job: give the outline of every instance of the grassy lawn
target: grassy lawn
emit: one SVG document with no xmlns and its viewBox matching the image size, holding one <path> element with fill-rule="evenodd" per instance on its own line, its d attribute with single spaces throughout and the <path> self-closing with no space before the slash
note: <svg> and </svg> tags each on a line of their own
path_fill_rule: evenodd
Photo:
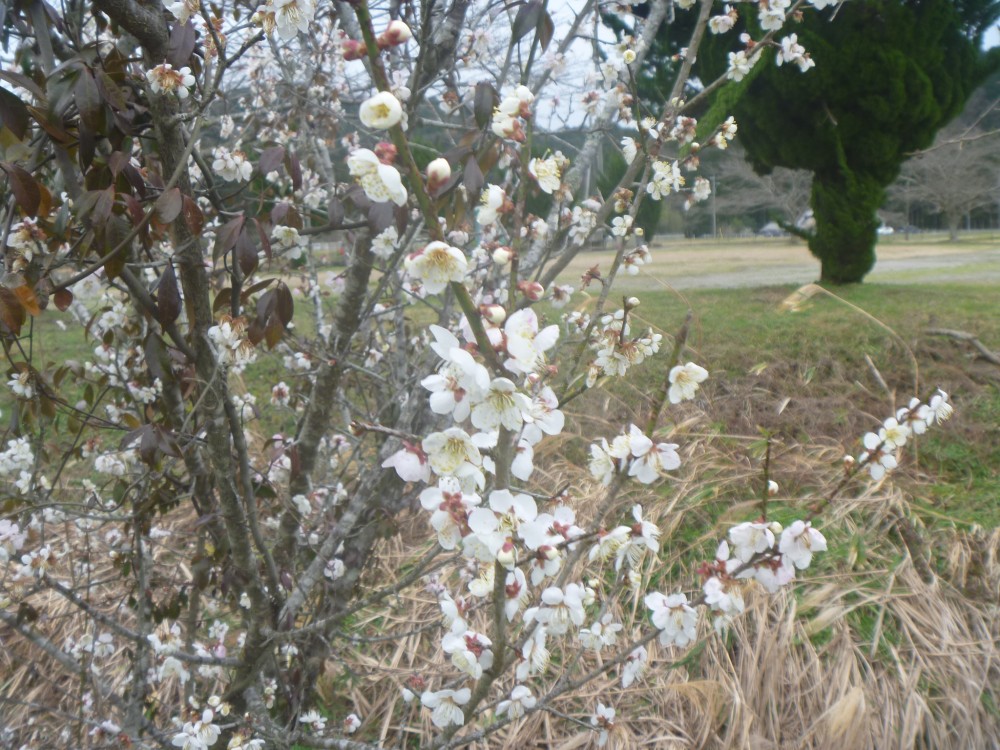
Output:
<svg viewBox="0 0 1000 750">
<path fill-rule="evenodd" d="M 796 290 L 790 286 L 726 290 L 699 290 L 682 293 L 643 292 L 634 324 L 675 333 L 689 307 L 695 314 L 686 356 L 709 369 L 713 375 L 705 390 L 707 409 L 719 434 L 755 435 L 762 427 L 788 443 L 806 444 L 832 440 L 843 446 L 844 452 L 858 454 L 860 437 L 916 395 L 927 396 L 938 386 L 950 393 L 957 410 L 952 421 L 921 439 L 915 453 L 908 451 L 905 467 L 897 476 L 931 525 L 976 523 L 991 529 L 1000 525 L 1000 396 L 1000 368 L 977 357 L 971 346 L 928 333 L 929 328 L 957 329 L 975 334 L 986 346 L 1000 352 L 1000 316 L 995 315 L 998 299 L 996 287 L 968 285 L 893 285 L 867 284 L 836 290 L 837 298 L 818 293 L 793 313 L 783 309 L 782 302 Z M 640 403 L 659 386 L 665 373 L 653 364 L 637 368 L 631 380 L 617 388 L 623 405 Z M 629 406 L 624 406 L 609 418 L 625 421 Z"/>
<path fill-rule="evenodd" d="M 837 298 L 818 293 L 792 313 L 781 305 L 796 289 L 792 285 L 744 289 L 641 292 L 633 324 L 674 334 L 689 308 L 695 314 L 685 356 L 708 368 L 713 375 L 705 391 L 718 432 L 753 436 L 760 427 L 800 444 L 824 438 L 842 441 L 845 451 L 856 452 L 858 438 L 916 393 L 923 396 L 939 386 L 951 394 L 958 410 L 952 422 L 922 439 L 916 463 L 906 476 L 927 475 L 910 486 L 930 520 L 1000 526 L 1000 419 L 1000 368 L 978 359 L 969 345 L 926 333 L 930 327 L 973 332 L 987 347 L 1000 351 L 1000 321 L 997 290 L 994 286 L 866 284 L 836 290 Z M 48 372 L 69 360 L 86 361 L 100 342 L 84 339 L 68 316 L 51 310 L 33 321 L 35 333 L 31 355 L 36 367 Z M 263 427 L 271 431 L 287 427 L 291 415 L 278 413 L 267 403 L 270 387 L 281 380 L 292 383 L 294 376 L 283 368 L 280 358 L 264 352 L 242 377 L 247 390 L 258 394 Z M 655 359 L 637 369 L 616 392 L 624 403 L 641 403 L 659 387 L 665 374 Z M 62 384 L 63 397 L 71 404 L 82 395 L 81 384 L 68 377 Z M 311 315 L 300 297 L 296 319 L 304 336 L 312 331 Z M 575 307 L 590 310 L 597 296 L 592 297 L 574 296 Z M 9 414 L 9 392 L 0 390 L 0 409 Z M 621 304 L 617 294 L 610 299 L 609 310 Z M 58 327 L 61 318 L 69 330 Z"/>
</svg>

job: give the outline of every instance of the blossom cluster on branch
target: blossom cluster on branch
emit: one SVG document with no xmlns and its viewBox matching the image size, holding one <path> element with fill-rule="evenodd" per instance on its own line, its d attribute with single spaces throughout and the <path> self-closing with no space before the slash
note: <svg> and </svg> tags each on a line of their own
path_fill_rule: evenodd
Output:
<svg viewBox="0 0 1000 750">
<path fill-rule="evenodd" d="M 95 1 L 93 14 L 72 18 L 36 3 L 11 9 L 18 66 L 1 72 L 4 272 L 0 285 L 0 339 L 9 362 L 6 402 L 13 414 L 0 458 L 0 637 L 23 658 L 45 660 L 30 676 L 43 699 L 2 698 L 24 710 L 0 729 L 0 744 L 13 747 L 262 748 L 379 746 L 386 719 L 356 709 L 329 717 L 319 686 L 328 661 L 365 637 L 350 630 L 355 617 L 409 587 L 434 598 L 440 635 L 434 670 L 409 676 L 403 705 L 418 701 L 436 731 L 421 747 L 476 743 L 614 670 L 624 689 L 639 683 L 652 665 L 651 641 L 679 650 L 706 636 L 697 612 L 704 606 L 720 630 L 742 611 L 749 578 L 771 591 L 791 582 L 827 544 L 810 517 L 782 527 L 764 517 L 735 526 L 686 592 L 647 593 L 648 572 L 662 552 L 657 506 L 690 449 L 661 414 L 697 398 L 709 371 L 686 358 L 686 323 L 675 337 L 639 321 L 635 296 L 614 310 L 609 296 L 619 273 L 638 274 L 652 259 L 638 212 L 645 199 L 690 204 L 710 198 L 712 184 L 698 173 L 702 148 L 725 149 L 739 131 L 733 118 L 695 119 L 713 89 L 746 75 L 765 49 L 805 72 L 812 62 L 792 34 L 776 37 L 804 4 L 760 0 L 760 38 L 740 40 L 727 75 L 693 85 L 690 64 L 705 33 L 726 34 L 738 10 L 709 0 L 675 2 L 695 17 L 691 44 L 678 59 L 675 89 L 662 109 L 639 100 L 634 75 L 673 4 L 657 0 L 621 45 L 584 40 L 598 7 L 568 15 L 537 0 L 504 7 L 461 0 L 412 6 L 273 0 L 249 9 L 235 3 Z M 615 436 L 581 436 L 565 405 L 652 362 L 663 372 L 662 387 Z M 908 437 L 951 413 L 944 393 L 916 402 L 869 436 L 857 465 L 880 479 Z M 394 582 L 370 580 L 380 541 L 424 512 L 428 530 L 407 552 L 416 562 Z M 554 446 L 573 443 L 589 455 L 588 506 L 556 480 Z M 607 140 L 620 144 L 627 169 L 613 189 L 600 194 L 584 179 Z M 605 698 L 576 702 L 599 745 L 624 732 L 625 718 Z M 612 241 L 614 259 L 583 274 L 579 293 L 564 275 L 569 263 L 601 236 Z M 591 131 L 581 146 L 554 134 L 565 117 L 581 118 Z M 624 596 L 645 602 L 647 611 L 628 623 L 613 614 Z M 604 49 L 591 72 L 574 70 L 581 43 Z"/>
</svg>

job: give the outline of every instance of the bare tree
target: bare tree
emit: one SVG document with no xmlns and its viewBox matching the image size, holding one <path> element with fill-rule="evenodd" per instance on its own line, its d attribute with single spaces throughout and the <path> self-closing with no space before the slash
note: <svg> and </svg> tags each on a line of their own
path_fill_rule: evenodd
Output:
<svg viewBox="0 0 1000 750">
<path fill-rule="evenodd" d="M 746 159 L 742 148 L 735 146 L 732 158 L 724 159 L 720 167 L 716 181 L 717 210 L 721 216 L 741 216 L 754 212 L 767 211 L 778 216 L 785 225 L 794 225 L 809 207 L 811 176 L 806 170 L 794 170 L 780 167 L 765 175 L 758 174 Z"/>
<path fill-rule="evenodd" d="M 962 219 L 973 211 L 995 204 L 1000 193 L 1000 163 L 996 151 L 997 139 L 979 131 L 966 132 L 958 134 L 950 130 L 941 134 L 938 144 L 907 162 L 890 193 L 896 203 L 925 204 L 944 216 L 948 226 L 950 240 L 957 240 Z"/>
</svg>

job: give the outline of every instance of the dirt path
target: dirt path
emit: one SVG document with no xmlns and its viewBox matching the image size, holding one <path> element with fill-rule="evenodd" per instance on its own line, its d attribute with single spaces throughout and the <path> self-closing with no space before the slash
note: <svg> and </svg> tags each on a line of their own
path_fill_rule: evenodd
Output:
<svg viewBox="0 0 1000 750">
<path fill-rule="evenodd" d="M 653 249 L 653 263 L 643 268 L 638 276 L 620 277 L 621 285 L 635 290 L 661 288 L 664 284 L 681 289 L 704 288 L 729 288 L 813 282 L 819 275 L 819 265 L 810 255 L 805 245 L 784 240 L 754 240 L 723 243 L 693 240 L 657 243 Z M 877 250 L 878 260 L 867 281 L 882 283 L 1000 283 L 1000 240 L 991 235 L 957 243 L 947 243 L 937 238 L 891 239 L 880 244 Z M 606 272 L 611 256 L 610 252 L 590 252 L 577 257 L 561 277 L 563 282 L 577 285 L 581 274 L 596 263 Z"/>
</svg>

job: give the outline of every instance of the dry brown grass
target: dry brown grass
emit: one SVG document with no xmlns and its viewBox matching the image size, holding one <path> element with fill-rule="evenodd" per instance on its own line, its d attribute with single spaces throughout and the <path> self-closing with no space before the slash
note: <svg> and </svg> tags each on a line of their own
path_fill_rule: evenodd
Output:
<svg viewBox="0 0 1000 750">
<path fill-rule="evenodd" d="M 819 521 L 832 549 L 794 588 L 772 596 L 752 583 L 746 589 L 747 610 L 721 638 L 702 622 L 703 644 L 689 654 L 650 644 L 651 669 L 640 686 L 622 690 L 617 669 L 583 689 L 552 702 L 553 713 L 539 712 L 472 747 L 565 749 L 592 746 L 596 735 L 567 717 L 586 723 L 598 699 L 616 706 L 620 720 L 610 746 L 669 748 L 825 749 L 1000 748 L 1000 626 L 997 603 L 1000 592 L 1000 530 L 928 532 L 918 526 L 925 564 L 918 566 L 896 530 L 901 518 L 911 520 L 905 493 L 888 483 L 872 487 L 861 481 Z M 728 523 L 752 518 L 758 510 L 752 496 L 761 471 L 745 439 L 696 433 L 707 415 L 687 411 L 691 419 L 680 427 L 687 454 L 684 472 L 647 511 L 662 528 L 663 555 L 645 568 L 660 590 L 697 588 L 693 563 L 711 556 Z M 433 733 L 426 711 L 401 703 L 400 690 L 415 673 L 435 686 L 452 673 L 440 667 L 439 632 L 431 628 L 396 640 L 361 644 L 329 661 L 324 691 L 335 716 L 352 702 L 365 714 L 367 739 L 418 748 Z M 358 620 L 356 632 L 378 637 L 394 632 L 410 632 L 432 623 L 439 613 L 434 594 L 418 589 L 404 593 L 399 602 Z M 589 518 L 602 491 L 586 476 L 571 436 L 565 438 L 545 484 L 571 486 L 580 518 Z M 834 480 L 843 448 L 834 440 L 824 444 L 783 446 L 783 473 Z M 578 404 L 575 420 L 583 434 L 602 424 L 609 431 L 608 414 L 629 413 L 628 400 Z M 370 580 L 393 578 L 413 554 L 404 539 L 387 543 Z M 611 610 L 638 633 L 649 628 L 637 594 Z M 812 498 L 778 498 L 776 504 L 802 508 Z M 620 499 L 621 515 L 640 497 L 638 493 Z M 581 665 L 590 669 L 599 663 L 588 653 Z M 413 536 L 420 537 L 422 518 L 414 518 Z M 546 681 L 560 672 L 554 665 Z"/>
<path fill-rule="evenodd" d="M 908 496 L 898 486 L 857 483 L 818 521 L 832 548 L 795 588 L 772 596 L 750 583 L 746 592 L 747 610 L 721 638 L 703 621 L 701 645 L 686 653 L 649 645 L 651 668 L 640 685 L 622 690 L 617 669 L 518 723 L 506 727 L 473 748 L 591 748 L 596 736 L 585 727 L 597 699 L 614 705 L 620 717 L 612 748 L 862 749 L 1000 748 L 1000 530 L 927 530 L 909 510 Z M 711 557 L 728 524 L 755 517 L 761 466 L 754 437 L 736 435 L 738 425 L 774 408 L 768 389 L 742 392 L 735 386 L 713 392 L 709 402 L 682 410 L 672 433 L 684 447 L 685 467 L 653 501 L 645 490 L 633 489 L 619 499 L 617 517 L 624 517 L 633 502 L 642 501 L 663 532 L 661 558 L 644 563 L 657 590 L 697 589 L 696 562 Z M 399 690 L 416 674 L 435 687 L 455 674 L 440 658 L 437 597 L 418 585 L 355 617 L 344 637 L 336 638 L 318 692 L 334 722 L 354 710 L 366 719 L 359 738 L 392 746 L 422 747 L 436 732 L 426 711 L 403 702 Z M 59 739 L 60 717 L 78 715 L 75 678 L 45 667 L 38 648 L 0 627 L 0 678 L 3 695 L 21 702 L 0 709 L 7 725 L 36 725 L 22 736 L 47 749 L 79 747 Z M 554 488 L 569 484 L 581 522 L 593 517 L 603 492 L 586 473 L 583 435 L 612 434 L 631 417 L 641 394 L 624 393 L 581 400 L 571 406 L 573 430 L 554 442 L 538 484 Z M 802 446 L 786 440 L 778 449 L 781 485 L 818 488 L 836 479 L 843 446 L 835 438 Z M 373 588 L 396 580 L 426 547 L 426 518 L 416 514 L 400 523 L 401 534 L 384 542 L 365 584 Z M 64 598 L 48 593 L 31 600 L 41 616 L 37 626 L 58 644 L 81 634 L 83 621 Z M 639 594 L 613 605 L 611 611 L 637 635 L 649 628 Z M 94 607 L 129 624 L 121 590 L 110 587 L 95 592 Z M 118 692 L 124 689 L 126 659 L 121 652 L 104 667 L 104 680 Z M 815 497 L 777 497 L 773 511 L 793 515 Z M 898 532 L 900 519 L 909 519 L 922 545 L 909 549 Z M 169 522 L 181 534 L 191 519 L 177 514 Z M 479 630 L 488 631 L 484 613 L 469 618 Z M 597 656 L 586 654 L 578 666 L 597 667 Z M 734 435 L 705 425 L 731 423 Z M 615 581 L 605 576 L 599 588 L 607 595 Z M 457 575 L 447 581 L 452 592 L 464 585 Z M 32 705 L 56 708 L 54 713 L 39 712 Z M 74 543 L 69 526 L 62 544 Z M 545 682 L 560 672 L 555 663 Z"/>
</svg>

